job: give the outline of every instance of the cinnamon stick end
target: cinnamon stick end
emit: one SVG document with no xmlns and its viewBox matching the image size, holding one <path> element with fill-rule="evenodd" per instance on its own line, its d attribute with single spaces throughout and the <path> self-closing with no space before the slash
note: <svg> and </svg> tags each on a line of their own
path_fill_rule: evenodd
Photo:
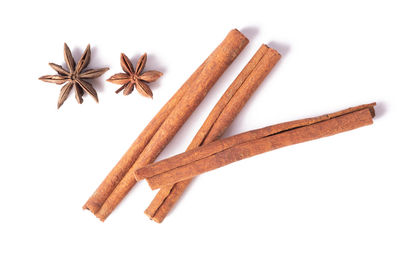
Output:
<svg viewBox="0 0 400 267">
<path fill-rule="evenodd" d="M 155 182 L 151 179 L 146 179 L 151 190 L 155 190 L 161 188 L 161 187 L 157 182 L 157 181 Z M 163 186 L 167 186 L 170 184 L 166 184 Z"/>
<path fill-rule="evenodd" d="M 273 54 L 279 58 L 277 59 L 281 58 L 281 55 L 276 49 L 272 48 L 265 44 L 262 44 L 262 47 L 264 47 L 268 49 L 269 53 Z"/>
<path fill-rule="evenodd" d="M 162 222 L 165 217 L 166 216 L 160 216 L 162 217 L 156 216 L 158 215 L 153 213 L 149 211 L 148 210 L 147 208 L 144 212 L 145 215 L 151 220 L 155 222 L 161 224 L 159 223 L 163 223 Z"/>
<path fill-rule="evenodd" d="M 160 220 L 156 217 L 151 218 L 153 221 L 160 224 L 162 221 L 163 220 Z"/>
<path fill-rule="evenodd" d="M 104 222 L 107 217 L 101 215 L 97 213 L 93 214 L 102 222 Z"/>
<path fill-rule="evenodd" d="M 155 216 L 147 212 L 147 209 L 144 213 L 149 219 L 157 223 L 161 223 L 162 221 L 163 220 L 159 220 L 157 217 L 153 217 Z"/>
<path fill-rule="evenodd" d="M 235 29 L 237 28 L 233 29 L 229 32 L 232 33 L 237 33 L 241 35 L 246 41 L 247 39 L 247 42 L 249 42 L 248 38 L 242 33 L 237 29 Z"/>
<path fill-rule="evenodd" d="M 83 205 L 82 209 L 87 210 L 88 210 L 94 214 L 100 209 L 100 207 L 91 202 L 86 202 L 84 206 Z"/>
<path fill-rule="evenodd" d="M 374 102 L 368 105 L 370 106 L 368 107 L 371 114 L 372 118 L 374 118 L 376 114 L 375 115 L 375 111 L 374 106 L 376 106 L 376 102 Z"/>
<path fill-rule="evenodd" d="M 145 179 L 145 173 L 142 172 L 145 172 L 145 169 L 141 168 L 134 171 L 134 179 L 135 177 L 136 181 L 139 181 Z"/>
<path fill-rule="evenodd" d="M 98 212 L 99 209 L 100 211 L 100 207 L 96 206 L 95 208 L 91 203 L 86 203 L 82 208 L 82 209 L 87 210 L 88 210 L 92 213 L 99 219 L 100 219 L 100 221 L 104 222 L 105 218 L 100 216 L 97 212 Z"/>
</svg>

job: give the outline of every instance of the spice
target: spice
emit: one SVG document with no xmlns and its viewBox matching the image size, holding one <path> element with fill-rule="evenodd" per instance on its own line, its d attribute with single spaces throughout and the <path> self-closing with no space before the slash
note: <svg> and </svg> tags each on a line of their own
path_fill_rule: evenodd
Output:
<svg viewBox="0 0 400 267">
<path fill-rule="evenodd" d="M 132 145 L 126 153 L 83 207 L 89 209 L 101 220 L 105 220 L 135 184 L 136 182 L 133 174 L 136 169 L 153 162 L 200 103 L 217 80 L 228 67 L 247 44 L 248 42 L 247 38 L 237 30 L 232 30 L 223 41 L 185 83 L 149 124 Z"/>
<path fill-rule="evenodd" d="M 136 68 L 134 68 L 132 63 L 127 56 L 123 53 L 121 53 L 120 62 L 122 68 L 125 73 L 118 73 L 110 77 L 107 81 L 116 84 L 123 85 L 114 93 L 118 93 L 123 90 L 123 95 L 130 95 L 136 86 L 138 92 L 144 96 L 152 98 L 153 95 L 151 90 L 147 83 L 153 82 L 163 75 L 161 72 L 153 70 L 147 71 L 143 73 L 142 72 L 147 61 L 147 55 L 146 53 L 140 57 L 136 65 Z"/>
<path fill-rule="evenodd" d="M 98 102 L 98 98 L 97 93 L 93 87 L 89 82 L 85 81 L 85 79 L 91 79 L 99 77 L 106 72 L 109 68 L 94 69 L 90 69 L 83 71 L 88 65 L 90 61 L 91 53 L 89 44 L 78 62 L 77 66 L 74 59 L 68 46 L 64 42 L 64 55 L 65 61 L 68 67 L 69 71 L 65 70 L 62 66 L 53 63 L 49 63 L 50 67 L 57 71 L 58 75 L 46 75 L 39 78 L 41 80 L 45 82 L 53 83 L 58 84 L 62 84 L 67 83 L 61 88 L 60 95 L 58 101 L 57 108 L 60 108 L 67 98 L 69 94 L 73 87 L 75 87 L 75 98 L 80 105 L 83 101 L 82 97 L 85 92 L 89 94 Z"/>
<path fill-rule="evenodd" d="M 262 45 L 227 90 L 215 106 L 187 149 L 189 150 L 211 142 L 219 138 L 228 127 L 240 111 L 252 94 L 274 66 L 280 58 L 279 53 L 265 45 Z M 145 211 L 145 214 L 155 221 L 159 223 L 164 219 L 190 183 L 192 179 L 182 181 L 170 186 L 166 186 L 161 188 L 149 206 Z"/>
<path fill-rule="evenodd" d="M 152 189 L 156 189 L 171 184 L 191 178 L 196 175 L 218 168 L 236 161 L 269 151 L 283 147 L 328 136 L 362 127 L 373 123 L 374 109 L 375 103 L 348 109 L 334 113 L 313 118 L 294 121 L 280 124 L 244 133 L 220 140 L 211 143 L 150 165 L 135 171 L 136 180 L 146 179 Z"/>
</svg>

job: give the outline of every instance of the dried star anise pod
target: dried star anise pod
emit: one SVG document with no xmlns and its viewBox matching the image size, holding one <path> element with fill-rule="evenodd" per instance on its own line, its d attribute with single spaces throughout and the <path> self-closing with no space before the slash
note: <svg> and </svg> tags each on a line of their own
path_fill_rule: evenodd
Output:
<svg viewBox="0 0 400 267">
<path fill-rule="evenodd" d="M 83 101 L 82 97 L 85 92 L 89 94 L 98 102 L 98 98 L 97 93 L 91 84 L 83 79 L 91 79 L 96 78 L 100 76 L 106 72 L 109 68 L 94 69 L 90 69 L 83 71 L 88 65 L 91 57 L 90 45 L 88 45 L 80 59 L 76 65 L 74 59 L 69 48 L 65 42 L 64 44 L 64 58 L 69 70 L 70 71 L 65 70 L 62 66 L 53 63 L 49 63 L 50 67 L 57 71 L 58 75 L 46 75 L 39 78 L 41 80 L 45 82 L 53 83 L 58 84 L 62 84 L 67 83 L 61 88 L 60 95 L 58 101 L 57 108 L 60 108 L 68 96 L 73 87 L 75 87 L 75 98 L 80 105 Z"/>
<path fill-rule="evenodd" d="M 131 94 L 135 86 L 138 92 L 144 96 L 152 98 L 153 95 L 151 90 L 147 83 L 153 82 L 157 80 L 162 74 L 161 72 L 153 70 L 147 71 L 142 73 L 147 60 L 147 55 L 146 53 L 140 57 L 136 65 L 136 69 L 135 70 L 132 63 L 129 59 L 124 53 L 121 53 L 120 62 L 122 68 L 125 73 L 118 73 L 110 77 L 107 81 L 116 84 L 123 85 L 114 93 L 118 93 L 123 90 L 123 94 L 127 95 Z"/>
</svg>

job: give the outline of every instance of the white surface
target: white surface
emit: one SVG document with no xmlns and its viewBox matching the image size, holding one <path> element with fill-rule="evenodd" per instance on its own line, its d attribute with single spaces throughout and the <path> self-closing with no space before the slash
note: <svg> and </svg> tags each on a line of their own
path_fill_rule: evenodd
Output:
<svg viewBox="0 0 400 267">
<path fill-rule="evenodd" d="M 1 131 L 0 136 L 0 266 L 331 266 L 400 266 L 400 241 L 399 108 L 400 18 L 396 1 L 358 1 L 335 1 L 328 5 L 320 1 L 259 1 L 203 1 L 175 3 L 168 1 L 113 1 L 103 3 L 78 1 L 3 1 L 0 10 L 1 36 L 0 51 L 2 86 L 0 93 Z M 377 100 L 377 116 L 374 125 L 332 137 L 285 148 L 248 159 L 206 174 L 197 179 L 167 219 L 161 225 L 151 221 L 142 213 L 155 194 L 144 182 L 137 185 L 106 222 L 102 223 L 81 207 L 152 117 L 233 27 L 242 30 L 250 39 L 249 45 L 226 72 L 160 157 L 164 158 L 182 152 L 226 88 L 263 42 L 279 50 L 283 55 L 279 64 L 248 103 L 228 131 L 229 135 L 280 122 L 322 114 Z M 110 67 L 110 71 L 93 83 L 98 90 L 100 105 L 88 97 L 78 106 L 72 94 L 60 110 L 55 109 L 60 86 L 40 82 L 38 76 L 54 73 L 47 62 L 63 63 L 63 42 L 68 42 L 76 59 L 89 42 L 93 49 L 91 67 Z M 165 72 L 164 76 L 153 86 L 154 100 L 146 99 L 134 92 L 128 97 L 113 94 L 117 87 L 104 80 L 120 70 L 119 56 L 122 51 L 135 60 L 145 51 L 149 54 L 147 69 L 155 68 Z"/>
</svg>

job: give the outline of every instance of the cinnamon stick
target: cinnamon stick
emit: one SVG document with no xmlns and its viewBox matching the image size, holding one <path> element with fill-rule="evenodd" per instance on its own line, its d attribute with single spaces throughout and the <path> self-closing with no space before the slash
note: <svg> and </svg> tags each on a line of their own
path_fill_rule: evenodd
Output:
<svg viewBox="0 0 400 267">
<path fill-rule="evenodd" d="M 171 112 L 190 88 L 193 82 L 201 71 L 205 63 L 205 61 L 190 77 L 172 97 L 162 108 L 149 123 L 132 144 L 128 150 L 119 161 L 84 205 L 83 208 L 90 210 L 93 214 L 97 213 L 105 201 L 128 171 L 145 147 Z"/>
<path fill-rule="evenodd" d="M 229 126 L 234 119 L 259 85 L 265 78 L 280 58 L 279 53 L 275 50 L 263 44 L 225 92 L 213 109 L 192 141 L 187 150 L 192 149 L 211 142 L 219 138 Z M 178 200 L 190 183 L 192 179 L 179 182 L 173 185 L 162 187 L 157 194 L 149 206 L 145 211 L 146 216 L 159 223 L 165 218 L 170 210 Z"/>
<path fill-rule="evenodd" d="M 371 104 L 364 105 L 317 117 L 289 122 L 263 128 L 244 133 L 220 140 L 211 143 L 139 169 L 135 173 L 137 179 L 140 180 L 146 178 L 151 188 L 154 189 L 188 179 L 200 174 L 226 165 L 236 161 L 279 148 L 328 136 L 362 127 L 373 123 L 375 102 Z"/>
<path fill-rule="evenodd" d="M 130 190 L 136 183 L 133 173 L 137 168 L 141 167 L 153 162 L 200 103 L 217 80 L 248 43 L 248 39 L 237 30 L 232 30 L 223 41 L 213 52 L 205 62 L 196 71 L 168 103 L 166 108 L 161 110 L 154 120 L 153 118 L 154 123 L 148 126 L 139 138 L 140 140 L 134 143 L 130 150 L 126 153 L 127 157 L 121 161 L 127 164 L 120 164 L 124 167 L 115 167 L 116 171 L 111 173 L 102 184 L 101 188 L 97 189 L 93 196 L 83 207 L 90 209 L 100 220 L 104 221 Z"/>
</svg>

